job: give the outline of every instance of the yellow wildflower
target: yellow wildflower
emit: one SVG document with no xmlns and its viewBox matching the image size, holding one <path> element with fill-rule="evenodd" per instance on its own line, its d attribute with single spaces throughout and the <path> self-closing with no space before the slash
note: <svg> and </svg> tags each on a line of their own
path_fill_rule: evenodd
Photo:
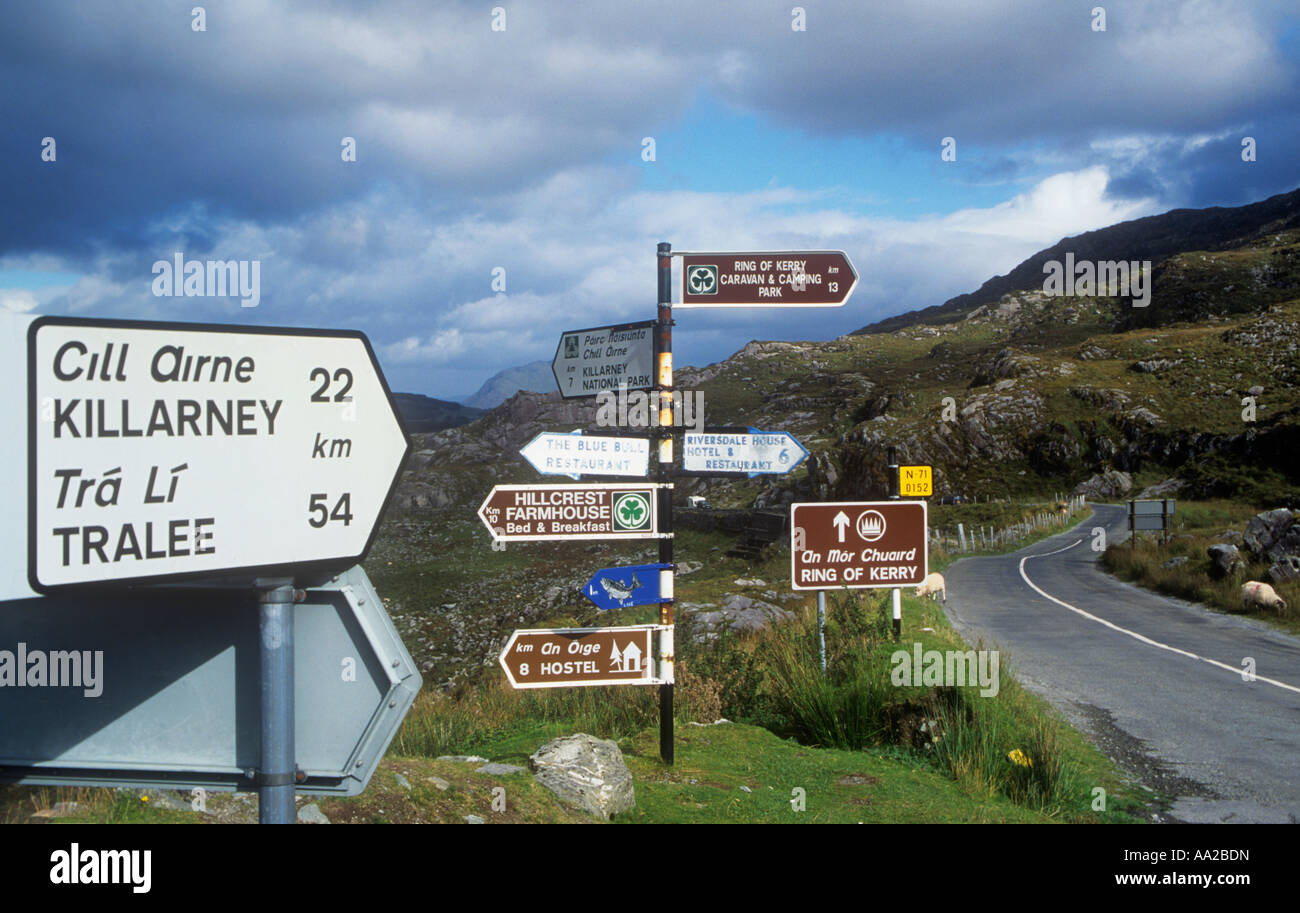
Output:
<svg viewBox="0 0 1300 913">
<path fill-rule="evenodd" d="M 1024 767 L 1032 767 L 1032 760 L 1019 749 L 1014 749 L 1008 756 L 1009 760 L 1018 765 Z"/>
</svg>

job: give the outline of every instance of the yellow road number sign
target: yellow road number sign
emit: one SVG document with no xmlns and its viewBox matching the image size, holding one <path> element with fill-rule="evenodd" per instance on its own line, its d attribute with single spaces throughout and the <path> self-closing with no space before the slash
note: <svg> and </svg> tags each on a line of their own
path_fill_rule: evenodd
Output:
<svg viewBox="0 0 1300 913">
<path fill-rule="evenodd" d="M 899 466 L 899 494 L 903 497 L 927 497 L 933 494 L 932 466 Z"/>
</svg>

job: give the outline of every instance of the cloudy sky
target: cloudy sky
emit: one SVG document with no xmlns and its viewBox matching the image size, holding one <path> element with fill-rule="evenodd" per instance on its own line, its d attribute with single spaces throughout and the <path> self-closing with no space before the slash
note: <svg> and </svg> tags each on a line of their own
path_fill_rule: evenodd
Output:
<svg viewBox="0 0 1300 913">
<path fill-rule="evenodd" d="M 106 317 L 356 328 L 369 334 L 394 389 L 447 397 L 470 393 L 497 370 L 553 355 L 562 330 L 654 317 L 656 243 L 684 250 L 844 249 L 861 275 L 857 291 L 842 309 L 681 311 L 674 339 L 678 365 L 716 362 L 753 339 L 831 338 L 872 321 L 965 292 L 1065 236 L 1173 208 L 1240 205 L 1300 187 L 1300 10 L 1292 0 L 844 0 L 702 2 L 224 0 L 175 2 L 45 2 L 0 8 L 0 310 Z M 154 263 L 184 258 L 258 261 L 261 299 L 253 309 L 235 297 L 155 296 Z M 1242 138 L 1254 137 L 1257 161 L 1242 161 Z M 956 161 L 942 161 L 944 137 L 955 141 Z M 346 137 L 355 140 L 355 161 L 344 161 Z"/>
</svg>

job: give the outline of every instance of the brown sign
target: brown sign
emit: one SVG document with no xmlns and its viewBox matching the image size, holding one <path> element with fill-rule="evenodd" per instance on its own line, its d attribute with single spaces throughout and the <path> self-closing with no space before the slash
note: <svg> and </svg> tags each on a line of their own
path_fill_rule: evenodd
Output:
<svg viewBox="0 0 1300 913">
<path fill-rule="evenodd" d="M 637 483 L 606 483 L 573 485 L 501 485 L 494 487 L 479 509 L 479 516 L 495 539 L 503 541 L 532 541 L 566 539 L 658 538 L 657 484 Z"/>
<path fill-rule="evenodd" d="M 498 658 L 513 688 L 519 689 L 556 687 L 659 683 L 653 675 L 652 636 L 657 627 L 651 625 L 600 628 L 516 630 Z"/>
<path fill-rule="evenodd" d="M 927 503 L 920 501 L 793 503 L 791 510 L 792 587 L 796 590 L 809 590 L 914 586 L 924 582 L 928 572 L 928 552 Z"/>
<path fill-rule="evenodd" d="M 843 305 L 857 284 L 857 275 L 847 256 L 841 251 L 788 251 L 774 252 L 692 253 L 683 255 L 681 307 L 810 307 Z"/>
</svg>

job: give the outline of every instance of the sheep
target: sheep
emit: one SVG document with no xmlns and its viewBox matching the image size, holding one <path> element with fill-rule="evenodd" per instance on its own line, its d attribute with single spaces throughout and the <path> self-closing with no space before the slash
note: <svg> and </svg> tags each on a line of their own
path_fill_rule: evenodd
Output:
<svg viewBox="0 0 1300 913">
<path fill-rule="evenodd" d="M 1271 585 L 1257 581 L 1247 581 L 1242 587 L 1242 597 L 1243 607 L 1247 609 L 1256 606 L 1267 609 L 1272 609 L 1280 614 L 1287 611 L 1288 605 L 1276 592 Z"/>
<path fill-rule="evenodd" d="M 938 595 L 942 594 L 944 603 L 946 603 L 946 587 L 944 579 L 940 573 L 935 572 L 929 574 L 923 583 L 917 587 L 915 594 L 918 597 L 930 596 L 933 599 L 938 600 Z"/>
</svg>

